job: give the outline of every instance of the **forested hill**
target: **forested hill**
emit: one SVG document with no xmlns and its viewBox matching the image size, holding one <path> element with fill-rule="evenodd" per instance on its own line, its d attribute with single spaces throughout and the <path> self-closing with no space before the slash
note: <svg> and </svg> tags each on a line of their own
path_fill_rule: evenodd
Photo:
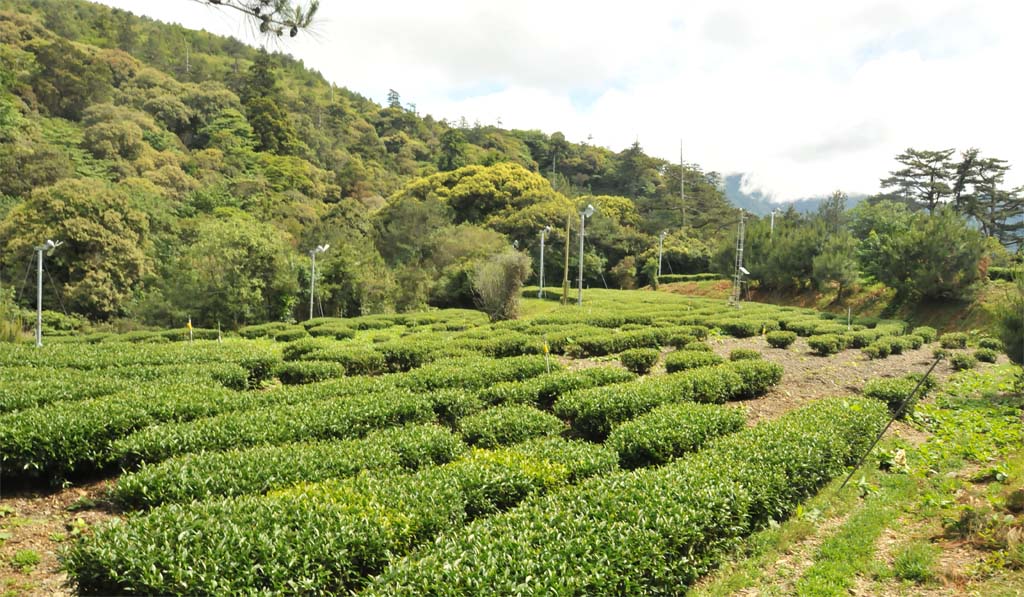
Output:
<svg viewBox="0 0 1024 597">
<path fill-rule="evenodd" d="M 549 283 L 561 279 L 566 218 L 590 202 L 599 209 L 588 225 L 587 285 L 631 286 L 651 271 L 658 233 L 667 231 L 668 266 L 676 273 L 705 269 L 710 247 L 735 218 L 720 190 L 719 176 L 690 163 L 685 167 L 686 211 L 680 200 L 680 167 L 646 155 L 638 143 L 618 153 L 554 134 L 440 120 L 418 113 L 412 99 L 391 91 L 385 107 L 330 82 L 287 55 L 256 50 L 238 41 L 159 22 L 77 0 L 0 0 L 0 240 L 3 288 L 26 299 L 20 285 L 34 246 L 49 237 L 66 242 L 46 262 L 54 283 L 44 300 L 97 320 L 126 317 L 156 324 L 180 323 L 187 315 L 205 325 L 232 325 L 299 315 L 309 281 L 308 249 L 325 242 L 333 247 L 319 258 L 323 312 L 334 315 L 470 304 L 467 276 L 477 260 L 516 243 L 536 259 L 539 230 L 551 224 L 546 264 Z"/>
</svg>

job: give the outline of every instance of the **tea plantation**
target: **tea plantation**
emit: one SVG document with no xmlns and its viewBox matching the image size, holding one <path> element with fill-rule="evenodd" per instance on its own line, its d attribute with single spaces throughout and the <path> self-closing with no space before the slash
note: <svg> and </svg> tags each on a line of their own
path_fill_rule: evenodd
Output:
<svg viewBox="0 0 1024 597">
<path fill-rule="evenodd" d="M 716 301 L 649 292 L 588 291 L 583 309 L 534 300 L 528 318 L 491 324 L 481 312 L 454 310 L 250 326 L 220 340 L 214 330 L 178 330 L 49 338 L 46 347 L 0 345 L 0 480 L 5 487 L 42 488 L 110 478 L 106 496 L 118 516 L 67 541 L 59 555 L 73 587 L 83 594 L 225 595 L 262 594 L 474 595 L 479 594 L 676 594 L 720 564 L 743 538 L 787 518 L 808 498 L 855 463 L 888 420 L 895 381 L 869 395 L 817 399 L 752 426 L 737 401 L 760 400 L 783 380 L 783 368 L 758 354 L 787 349 L 797 337 L 821 356 L 858 348 L 873 360 L 935 339 L 934 329 L 910 330 L 899 320 L 840 321 L 810 310 L 748 303 L 738 309 Z M 758 346 L 721 359 L 706 344 L 726 337 L 751 338 Z"/>
</svg>

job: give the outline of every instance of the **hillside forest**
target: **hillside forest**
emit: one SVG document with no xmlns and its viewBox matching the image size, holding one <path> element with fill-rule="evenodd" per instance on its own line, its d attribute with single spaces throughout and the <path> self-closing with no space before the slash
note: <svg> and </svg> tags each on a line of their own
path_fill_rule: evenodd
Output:
<svg viewBox="0 0 1024 597">
<path fill-rule="evenodd" d="M 536 130 L 507 130 L 496 124 L 435 119 L 391 89 L 384 106 L 331 82 L 284 53 L 251 48 L 237 40 L 185 29 L 78 0 L 0 0 L 0 300 L 25 309 L 34 304 L 34 248 L 51 238 L 64 243 L 46 257 L 45 307 L 85 321 L 179 326 L 189 317 L 197 326 L 233 328 L 252 323 L 308 318 L 312 248 L 331 245 L 317 257 L 315 315 L 340 316 L 421 310 L 428 307 L 472 307 L 478 299 L 473 280 L 484 264 L 516 251 L 527 257 L 526 280 L 536 284 L 541 231 L 550 226 L 545 245 L 545 281 L 554 287 L 576 278 L 579 213 L 588 204 L 596 209 L 586 223 L 582 278 L 587 287 L 632 288 L 656 284 L 661 233 L 664 274 L 733 273 L 735 238 L 740 212 L 725 199 L 722 175 L 693 162 L 673 163 L 646 154 L 639 141 L 619 151 Z M 813 214 L 781 209 L 773 218 L 746 215 L 746 262 L 752 284 L 772 289 L 838 288 L 839 294 L 865 280 L 884 282 L 905 301 L 962 297 L 993 268 L 1008 267 L 1019 257 L 1023 231 L 1024 192 L 1003 183 L 1010 164 L 975 148 L 907 151 L 896 157 L 896 170 L 879 174 L 882 191 L 847 211 L 846 195 L 838 190 Z"/>
</svg>

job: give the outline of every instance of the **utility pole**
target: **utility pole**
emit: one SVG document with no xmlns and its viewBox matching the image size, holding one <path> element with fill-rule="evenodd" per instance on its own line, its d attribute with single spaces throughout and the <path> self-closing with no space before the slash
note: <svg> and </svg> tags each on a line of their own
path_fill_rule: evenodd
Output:
<svg viewBox="0 0 1024 597">
<path fill-rule="evenodd" d="M 594 213 L 595 209 L 591 204 L 588 204 L 584 211 L 580 213 L 580 220 L 581 224 L 579 237 L 580 239 L 579 255 L 578 274 L 578 306 L 582 306 L 583 263 L 584 257 L 585 220 Z"/>
<path fill-rule="evenodd" d="M 563 280 L 563 287 L 561 299 L 561 304 L 566 305 L 567 304 L 569 288 L 569 265 L 570 243 L 571 226 L 572 214 L 567 215 L 564 257 Z"/>
<path fill-rule="evenodd" d="M 538 298 L 544 298 L 544 287 L 545 283 L 544 270 L 545 265 L 544 261 L 545 243 L 546 234 L 550 232 L 551 228 L 550 226 L 545 226 L 540 233 L 540 251 L 539 274 L 539 285 Z"/>
<path fill-rule="evenodd" d="M 685 190 L 685 172 L 683 162 L 683 144 L 681 139 L 680 142 L 680 187 L 681 197 L 682 219 L 682 227 L 685 228 L 686 224 L 686 213 Z M 660 274 L 660 267 L 659 269 L 659 276 Z"/>
<path fill-rule="evenodd" d="M 44 251 L 48 254 L 52 254 L 52 251 L 63 244 L 61 241 L 55 241 L 48 239 L 45 244 L 35 247 L 37 254 L 37 307 L 36 330 L 36 347 L 42 347 L 42 295 L 43 273 L 43 265 Z"/>
<path fill-rule="evenodd" d="M 309 252 L 311 259 L 310 301 L 309 319 L 313 319 L 314 315 L 314 302 L 315 290 L 316 268 L 316 255 L 319 253 L 323 253 L 329 248 L 330 244 L 325 244 L 318 246 Z"/>
<path fill-rule="evenodd" d="M 773 235 L 775 218 L 776 214 L 778 208 L 773 208 L 771 213 L 770 228 L 770 243 L 773 239 Z"/>
<path fill-rule="evenodd" d="M 667 233 L 666 231 L 662 231 L 659 235 L 659 241 L 658 264 L 658 268 L 657 275 L 660 277 L 662 274 L 662 265 L 663 245 L 663 241 Z"/>
<path fill-rule="evenodd" d="M 729 302 L 734 306 L 738 307 L 741 294 L 742 276 L 748 272 L 743 266 L 743 259 L 745 228 L 745 212 L 740 208 L 740 213 L 736 249 L 735 271 L 734 276 L 732 293 Z"/>
</svg>

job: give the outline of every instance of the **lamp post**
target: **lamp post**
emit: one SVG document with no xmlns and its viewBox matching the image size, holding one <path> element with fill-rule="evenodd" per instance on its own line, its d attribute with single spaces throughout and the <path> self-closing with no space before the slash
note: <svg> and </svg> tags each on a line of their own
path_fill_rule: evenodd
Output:
<svg viewBox="0 0 1024 597">
<path fill-rule="evenodd" d="M 662 231 L 659 236 L 659 245 L 658 262 L 658 266 L 657 275 L 660 277 L 662 274 L 662 265 L 663 245 L 663 241 L 666 235 L 667 235 L 667 231 Z"/>
<path fill-rule="evenodd" d="M 544 287 L 545 283 L 544 270 L 545 262 L 544 264 L 545 241 L 547 233 L 551 230 L 551 226 L 545 226 L 540 233 L 540 251 L 539 274 L 539 285 L 538 298 L 544 298 Z"/>
<path fill-rule="evenodd" d="M 580 239 L 578 277 L 578 306 L 582 306 L 583 263 L 584 255 L 585 219 L 593 214 L 596 209 L 589 203 L 580 215 L 581 222 L 580 233 Z"/>
<path fill-rule="evenodd" d="M 770 240 L 773 240 L 773 235 L 775 218 L 776 214 L 778 208 L 773 208 L 772 213 L 771 211 L 770 230 Z"/>
<path fill-rule="evenodd" d="M 319 253 L 323 253 L 329 248 L 330 244 L 326 244 L 318 246 L 309 252 L 311 259 L 311 271 L 310 294 L 310 314 L 309 319 L 312 319 L 314 315 L 314 299 L 316 271 L 316 255 Z"/>
<path fill-rule="evenodd" d="M 58 247 L 64 244 L 60 241 L 55 241 L 48 239 L 43 245 L 35 247 L 38 256 L 37 265 L 37 309 L 36 332 L 36 347 L 42 347 L 42 295 L 43 273 L 43 264 L 44 250 L 49 256 Z"/>
</svg>

